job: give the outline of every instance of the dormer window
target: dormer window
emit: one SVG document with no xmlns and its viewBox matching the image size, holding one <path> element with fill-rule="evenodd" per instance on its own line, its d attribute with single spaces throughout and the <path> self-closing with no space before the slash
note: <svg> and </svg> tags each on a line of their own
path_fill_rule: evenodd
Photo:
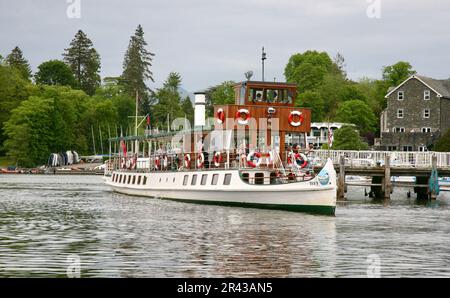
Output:
<svg viewBox="0 0 450 298">
<path fill-rule="evenodd" d="M 426 100 L 430 100 L 431 96 L 430 98 L 430 90 L 425 90 L 424 93 L 423 97 L 425 101 Z"/>
<path fill-rule="evenodd" d="M 397 95 L 397 99 L 400 100 L 404 100 L 404 91 L 398 91 Z"/>
</svg>

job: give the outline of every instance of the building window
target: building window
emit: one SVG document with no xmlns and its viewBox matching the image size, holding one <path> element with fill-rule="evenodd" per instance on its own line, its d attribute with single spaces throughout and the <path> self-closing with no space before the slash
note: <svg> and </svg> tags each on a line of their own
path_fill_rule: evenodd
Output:
<svg viewBox="0 0 450 298">
<path fill-rule="evenodd" d="M 196 174 L 192 176 L 191 185 L 196 185 L 197 179 L 197 175 Z"/>
<path fill-rule="evenodd" d="M 230 185 L 231 181 L 231 174 L 225 174 L 224 180 L 223 184 L 226 185 Z"/>
<path fill-rule="evenodd" d="M 184 176 L 183 185 L 187 185 L 188 181 L 188 175 L 186 175 Z"/>
<path fill-rule="evenodd" d="M 394 129 L 393 129 L 395 133 L 401 133 L 405 132 L 405 128 L 403 127 L 394 127 Z"/>
<path fill-rule="evenodd" d="M 397 147 L 395 146 L 388 146 L 387 149 L 389 151 L 396 151 L 397 149 Z"/>
<path fill-rule="evenodd" d="M 219 176 L 218 174 L 214 174 L 211 182 L 211 185 L 217 185 Z"/>
<path fill-rule="evenodd" d="M 411 146 L 403 146 L 403 151 L 413 151 L 413 147 Z"/>
<path fill-rule="evenodd" d="M 400 100 L 404 100 L 404 91 L 398 91 L 397 95 L 397 99 Z"/>
<path fill-rule="evenodd" d="M 425 146 L 419 146 L 418 149 L 420 152 L 424 152 L 428 151 L 427 147 Z"/>
<path fill-rule="evenodd" d="M 428 109 L 424 109 L 423 114 L 423 118 L 430 118 L 430 110 Z"/>
<path fill-rule="evenodd" d="M 404 116 L 404 109 L 398 109 L 397 112 L 397 118 L 403 118 Z"/>
<path fill-rule="evenodd" d="M 422 127 L 421 131 L 423 132 L 421 133 L 430 133 L 431 132 L 431 128 L 429 127 Z"/>
<path fill-rule="evenodd" d="M 207 174 L 203 174 L 201 180 L 201 185 L 206 185 L 207 179 L 208 174 L 207 176 Z"/>
<path fill-rule="evenodd" d="M 431 96 L 430 98 L 430 90 L 425 90 L 424 93 L 424 100 L 430 100 Z"/>
</svg>

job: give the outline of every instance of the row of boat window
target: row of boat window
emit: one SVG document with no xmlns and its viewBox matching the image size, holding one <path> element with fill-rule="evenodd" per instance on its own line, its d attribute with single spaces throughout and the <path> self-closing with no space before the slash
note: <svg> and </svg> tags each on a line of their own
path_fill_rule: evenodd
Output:
<svg viewBox="0 0 450 298">
<path fill-rule="evenodd" d="M 141 185 L 147 185 L 147 177 L 144 175 L 132 175 L 118 174 L 114 173 L 112 177 L 112 181 L 116 183 L 126 184 Z M 190 185 L 197 185 L 198 175 L 194 173 L 189 180 L 189 175 L 184 175 L 183 182 L 184 186 L 188 185 L 190 180 Z M 212 174 L 210 185 L 217 185 L 219 181 L 219 174 Z M 223 185 L 230 185 L 231 181 L 231 174 L 224 174 Z M 202 174 L 200 180 L 200 185 L 206 185 L 208 180 L 208 174 Z M 160 184 L 162 182 L 162 178 L 160 176 L 159 180 Z M 165 182 L 169 181 L 169 177 L 166 177 Z M 173 177 L 172 182 L 175 183 L 175 177 Z"/>
</svg>

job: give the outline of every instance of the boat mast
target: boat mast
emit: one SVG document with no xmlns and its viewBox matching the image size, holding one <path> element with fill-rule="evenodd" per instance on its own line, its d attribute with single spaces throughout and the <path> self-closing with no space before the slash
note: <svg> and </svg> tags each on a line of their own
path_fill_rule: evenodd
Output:
<svg viewBox="0 0 450 298">
<path fill-rule="evenodd" d="M 136 109 L 135 122 L 135 138 L 136 136 L 134 152 L 136 154 L 138 154 L 138 142 L 137 138 L 138 132 L 138 90 L 136 90 L 136 106 L 135 111 Z"/>
</svg>

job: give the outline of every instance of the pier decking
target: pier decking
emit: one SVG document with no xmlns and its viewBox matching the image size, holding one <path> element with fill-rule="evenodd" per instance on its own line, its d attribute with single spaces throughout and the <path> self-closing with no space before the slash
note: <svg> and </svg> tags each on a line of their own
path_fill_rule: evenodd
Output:
<svg viewBox="0 0 450 298">
<path fill-rule="evenodd" d="M 308 156 L 317 164 L 328 158 L 332 159 L 338 173 L 338 199 L 342 200 L 345 199 L 345 193 L 348 186 L 367 186 L 371 188 L 370 194 L 375 198 L 382 199 L 389 199 L 394 186 L 413 186 L 416 194 L 419 199 L 435 199 L 439 192 L 438 182 L 436 181 L 438 176 L 442 177 L 446 177 L 450 176 L 450 152 L 407 152 L 385 151 L 358 151 L 336 150 L 314 150 Z M 345 180 L 346 175 L 371 177 L 371 183 L 346 183 Z M 412 176 L 416 177 L 414 184 L 407 184 L 403 182 L 397 183 L 391 181 L 391 176 Z"/>
</svg>

